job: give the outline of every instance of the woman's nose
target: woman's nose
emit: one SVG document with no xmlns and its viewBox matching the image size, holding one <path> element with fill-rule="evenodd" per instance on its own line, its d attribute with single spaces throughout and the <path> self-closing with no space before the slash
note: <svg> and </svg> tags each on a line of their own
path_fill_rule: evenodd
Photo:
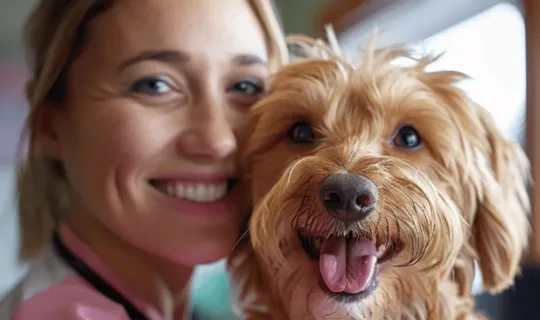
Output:
<svg viewBox="0 0 540 320">
<path fill-rule="evenodd" d="M 214 161 L 224 159 L 235 153 L 237 149 L 237 141 L 231 123 L 221 111 L 210 112 L 203 120 L 201 117 L 196 117 L 190 130 L 185 131 L 180 138 L 180 146 L 183 153 L 197 161 Z"/>
</svg>

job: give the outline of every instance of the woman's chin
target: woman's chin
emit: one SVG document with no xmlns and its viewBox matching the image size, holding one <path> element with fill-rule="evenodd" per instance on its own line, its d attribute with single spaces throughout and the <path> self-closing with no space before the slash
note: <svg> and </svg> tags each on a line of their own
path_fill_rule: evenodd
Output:
<svg viewBox="0 0 540 320">
<path fill-rule="evenodd" d="M 237 239 L 236 234 L 226 237 L 222 233 L 221 237 L 210 237 L 196 241 L 185 241 L 180 245 L 167 248 L 163 246 L 149 251 L 157 254 L 164 259 L 179 265 L 189 266 L 193 266 L 212 263 L 227 257 L 231 253 L 232 249 L 235 244 Z M 193 245 L 188 245 L 190 243 Z"/>
</svg>

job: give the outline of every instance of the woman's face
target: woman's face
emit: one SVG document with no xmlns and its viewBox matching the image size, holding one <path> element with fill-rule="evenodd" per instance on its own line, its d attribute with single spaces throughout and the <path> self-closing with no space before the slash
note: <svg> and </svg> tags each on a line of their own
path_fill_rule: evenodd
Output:
<svg viewBox="0 0 540 320">
<path fill-rule="evenodd" d="M 267 54 L 263 30 L 246 0 L 185 0 L 127 1 L 118 2 L 89 25 L 83 49 L 68 71 L 66 106 L 60 110 L 53 123 L 57 133 L 57 156 L 62 160 L 83 212 L 75 214 L 90 214 L 124 240 L 144 250 L 179 263 L 191 265 L 220 259 L 228 254 L 237 238 L 243 214 L 240 203 L 244 200 L 240 185 L 233 186 L 239 175 L 237 159 L 238 146 L 237 135 L 247 120 L 247 110 L 262 94 L 268 72 L 266 64 Z"/>
</svg>

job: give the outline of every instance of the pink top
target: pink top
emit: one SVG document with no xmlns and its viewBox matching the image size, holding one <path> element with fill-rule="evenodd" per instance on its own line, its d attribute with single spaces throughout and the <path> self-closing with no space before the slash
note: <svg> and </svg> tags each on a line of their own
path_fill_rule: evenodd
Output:
<svg viewBox="0 0 540 320">
<path fill-rule="evenodd" d="M 48 248 L 44 253 L 40 255 L 32 265 L 25 279 L 0 305 L 0 319 L 25 320 L 126 320 L 130 319 L 122 306 L 104 296 L 66 265 L 52 248 Z M 158 310 L 135 294 L 133 289 L 85 243 L 70 230 L 66 225 L 62 225 L 59 230 L 59 235 L 65 246 L 87 264 L 92 270 L 98 274 L 151 320 L 164 320 L 163 316 Z"/>
</svg>

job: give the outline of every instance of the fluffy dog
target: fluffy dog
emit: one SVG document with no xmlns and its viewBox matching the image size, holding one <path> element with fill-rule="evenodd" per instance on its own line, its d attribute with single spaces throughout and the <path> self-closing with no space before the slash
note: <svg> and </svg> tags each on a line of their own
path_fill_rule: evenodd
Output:
<svg viewBox="0 0 540 320">
<path fill-rule="evenodd" d="M 351 64 L 334 55 L 297 61 L 282 69 L 275 77 L 269 93 L 253 109 L 255 119 L 245 154 L 252 190 L 251 197 L 255 206 L 249 225 L 249 241 L 239 244 L 230 260 L 230 269 L 238 291 L 240 311 L 250 319 L 474 319 L 474 299 L 470 295 L 475 260 L 479 262 L 486 291 L 497 292 L 509 286 L 517 273 L 528 238 L 528 162 L 521 148 L 501 135 L 487 111 L 470 100 L 456 84 L 467 76 L 454 71 L 430 72 L 426 69 L 436 58 L 428 56 L 415 59 L 410 51 L 397 47 L 374 50 L 371 44 L 359 65 Z M 414 63 L 408 66 L 398 66 L 397 59 L 408 59 Z"/>
</svg>

